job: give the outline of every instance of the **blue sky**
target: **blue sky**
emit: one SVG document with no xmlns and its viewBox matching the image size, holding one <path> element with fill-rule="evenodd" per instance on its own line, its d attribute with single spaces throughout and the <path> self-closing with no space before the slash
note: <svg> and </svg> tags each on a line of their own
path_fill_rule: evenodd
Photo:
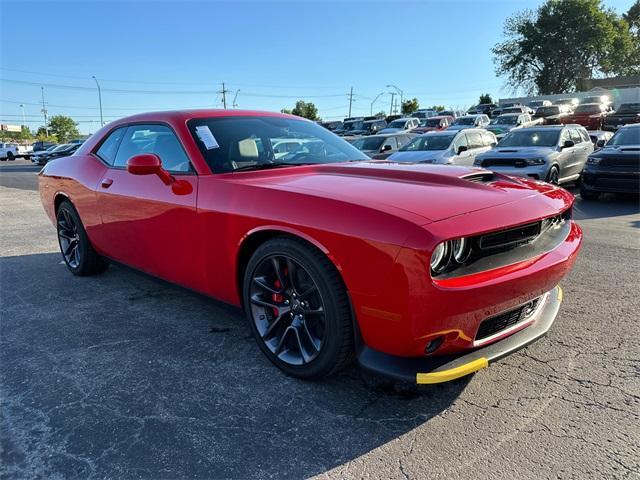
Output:
<svg viewBox="0 0 640 480">
<path fill-rule="evenodd" d="M 79 121 L 83 133 L 97 129 L 99 118 L 97 92 L 92 74 L 101 82 L 105 121 L 141 111 L 164 109 L 221 107 L 221 81 L 227 83 L 229 107 L 238 88 L 238 107 L 272 110 L 293 106 L 297 98 L 315 102 L 324 118 L 347 115 L 349 88 L 354 86 L 353 114 L 369 114 L 371 101 L 380 93 L 394 90 L 385 86 L 392 83 L 404 91 L 404 97 L 418 97 L 422 105 L 469 106 L 482 92 L 490 92 L 495 98 L 509 96 L 502 79 L 495 77 L 490 50 L 501 37 L 504 18 L 520 10 L 539 6 L 541 0 L 461 0 L 409 2 L 320 1 L 138 2 L 0 2 L 0 79 L 0 123 L 22 123 L 22 102 L 29 127 L 41 126 L 41 85 L 44 89 L 50 115 L 67 114 Z M 620 12 L 626 11 L 634 0 L 608 0 L 604 3 Z M 391 96 L 385 92 L 374 105 L 373 111 L 388 110 Z"/>
</svg>

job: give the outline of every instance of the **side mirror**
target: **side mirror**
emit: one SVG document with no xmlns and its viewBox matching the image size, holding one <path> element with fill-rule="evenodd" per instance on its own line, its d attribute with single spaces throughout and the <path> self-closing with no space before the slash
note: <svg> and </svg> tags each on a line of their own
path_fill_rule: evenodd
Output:
<svg viewBox="0 0 640 480">
<path fill-rule="evenodd" d="M 468 150 L 468 147 L 466 146 L 459 146 L 457 152 L 458 155 Z"/>
<path fill-rule="evenodd" d="M 575 145 L 574 141 L 570 140 L 566 140 L 563 145 L 562 148 L 569 148 L 574 146 Z"/>
<path fill-rule="evenodd" d="M 601 148 L 605 146 L 606 142 L 604 139 L 601 139 L 597 141 L 596 144 L 597 147 Z"/>
<path fill-rule="evenodd" d="M 154 154 L 141 154 L 131 157 L 127 162 L 127 171 L 134 175 L 148 175 L 155 174 L 167 185 L 173 184 L 173 178 L 167 171 L 162 168 L 162 164 L 160 158 Z"/>
<path fill-rule="evenodd" d="M 382 147 L 381 152 L 385 152 L 390 151 L 392 150 L 392 146 L 388 144 Z"/>
</svg>

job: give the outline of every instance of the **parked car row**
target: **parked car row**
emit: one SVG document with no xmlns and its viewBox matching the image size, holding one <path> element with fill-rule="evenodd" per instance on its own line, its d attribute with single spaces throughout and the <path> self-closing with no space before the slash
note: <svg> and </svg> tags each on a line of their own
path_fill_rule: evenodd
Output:
<svg viewBox="0 0 640 480">
<path fill-rule="evenodd" d="M 39 165 L 43 165 L 56 158 L 72 155 L 83 143 L 67 143 L 69 144 L 55 145 L 51 146 L 45 150 L 32 154 L 31 159 L 32 163 Z"/>
</svg>

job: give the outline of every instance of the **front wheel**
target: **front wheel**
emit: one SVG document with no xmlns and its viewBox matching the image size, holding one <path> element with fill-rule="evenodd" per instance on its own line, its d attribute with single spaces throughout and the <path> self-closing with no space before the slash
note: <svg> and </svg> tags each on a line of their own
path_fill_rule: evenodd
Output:
<svg viewBox="0 0 640 480">
<path fill-rule="evenodd" d="M 331 374 L 347 365 L 352 358 L 353 350 L 353 326 L 346 289 L 337 271 L 325 255 L 307 244 L 296 239 L 283 237 L 271 240 L 261 245 L 252 256 L 245 272 L 243 286 L 243 303 L 254 336 L 263 352 L 273 363 L 287 374 L 304 379 L 318 379 Z"/>
<path fill-rule="evenodd" d="M 547 182 L 552 184 L 554 185 L 558 185 L 559 183 L 559 172 L 558 167 L 554 165 L 554 166 L 551 167 L 549 172 L 547 176 Z"/>
<path fill-rule="evenodd" d="M 101 273 L 108 267 L 108 262 L 102 257 L 96 253 L 91 244 L 77 212 L 73 206 L 69 201 L 63 201 L 58 209 L 56 222 L 59 245 L 65 263 L 68 268 L 74 275 L 83 276 L 91 275 Z"/>
</svg>

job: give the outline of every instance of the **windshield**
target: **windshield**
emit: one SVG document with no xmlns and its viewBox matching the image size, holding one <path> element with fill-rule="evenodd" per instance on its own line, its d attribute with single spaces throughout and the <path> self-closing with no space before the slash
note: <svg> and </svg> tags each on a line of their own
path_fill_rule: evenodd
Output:
<svg viewBox="0 0 640 480">
<path fill-rule="evenodd" d="M 547 106 L 543 107 L 538 107 L 535 113 L 535 116 L 541 116 L 556 115 L 560 113 L 560 111 L 559 107 L 555 106 Z"/>
<path fill-rule="evenodd" d="M 636 127 L 630 128 L 622 128 L 617 131 L 611 139 L 607 142 L 607 146 L 628 146 L 633 145 L 635 146 L 640 145 L 640 128 Z"/>
<path fill-rule="evenodd" d="M 559 130 L 551 131 L 546 131 L 522 129 L 513 131 L 505 137 L 498 143 L 497 147 L 553 147 L 557 145 L 559 136 Z"/>
<path fill-rule="evenodd" d="M 51 150 L 53 152 L 65 151 L 73 147 L 75 145 L 69 144 L 64 144 L 56 147 Z"/>
<path fill-rule="evenodd" d="M 575 109 L 575 113 L 599 113 L 601 112 L 600 107 L 600 105 L 580 105 Z"/>
<path fill-rule="evenodd" d="M 404 120 L 394 120 L 396 121 L 392 121 L 388 126 L 388 128 L 399 128 L 403 129 L 405 127 L 406 121 Z"/>
<path fill-rule="evenodd" d="M 426 134 L 417 137 L 399 150 L 402 151 L 427 151 L 446 150 L 454 139 L 455 135 L 432 135 Z"/>
<path fill-rule="evenodd" d="M 517 122 L 518 116 L 516 115 L 502 115 L 489 122 L 493 125 L 515 125 Z"/>
<path fill-rule="evenodd" d="M 384 140 L 384 137 L 363 137 L 365 138 L 360 138 L 354 141 L 352 145 L 360 150 L 367 150 L 365 151 L 374 150 L 378 150 L 381 146 Z"/>
<path fill-rule="evenodd" d="M 440 119 L 432 118 L 428 118 L 430 119 L 423 119 L 420 124 L 421 126 L 430 127 L 439 127 L 440 123 Z"/>
<path fill-rule="evenodd" d="M 627 104 L 622 104 L 618 110 L 617 113 L 640 113 L 640 103 L 631 103 Z"/>
<path fill-rule="evenodd" d="M 353 130 L 357 130 L 362 129 L 363 121 L 352 121 L 350 122 L 345 122 L 343 126 L 344 130 L 348 131 Z"/>
<path fill-rule="evenodd" d="M 457 125 L 474 125 L 475 123 L 475 117 L 460 117 L 452 124 Z"/>
<path fill-rule="evenodd" d="M 195 119 L 188 121 L 190 131 L 205 159 L 214 173 L 230 172 L 239 169 L 259 168 L 277 164 L 300 165 L 304 164 L 331 163 L 358 160 L 368 160 L 367 156 L 344 140 L 313 122 L 275 116 L 236 116 Z M 274 152 L 274 145 L 284 145 L 285 138 L 288 147 L 281 152 Z"/>
</svg>

